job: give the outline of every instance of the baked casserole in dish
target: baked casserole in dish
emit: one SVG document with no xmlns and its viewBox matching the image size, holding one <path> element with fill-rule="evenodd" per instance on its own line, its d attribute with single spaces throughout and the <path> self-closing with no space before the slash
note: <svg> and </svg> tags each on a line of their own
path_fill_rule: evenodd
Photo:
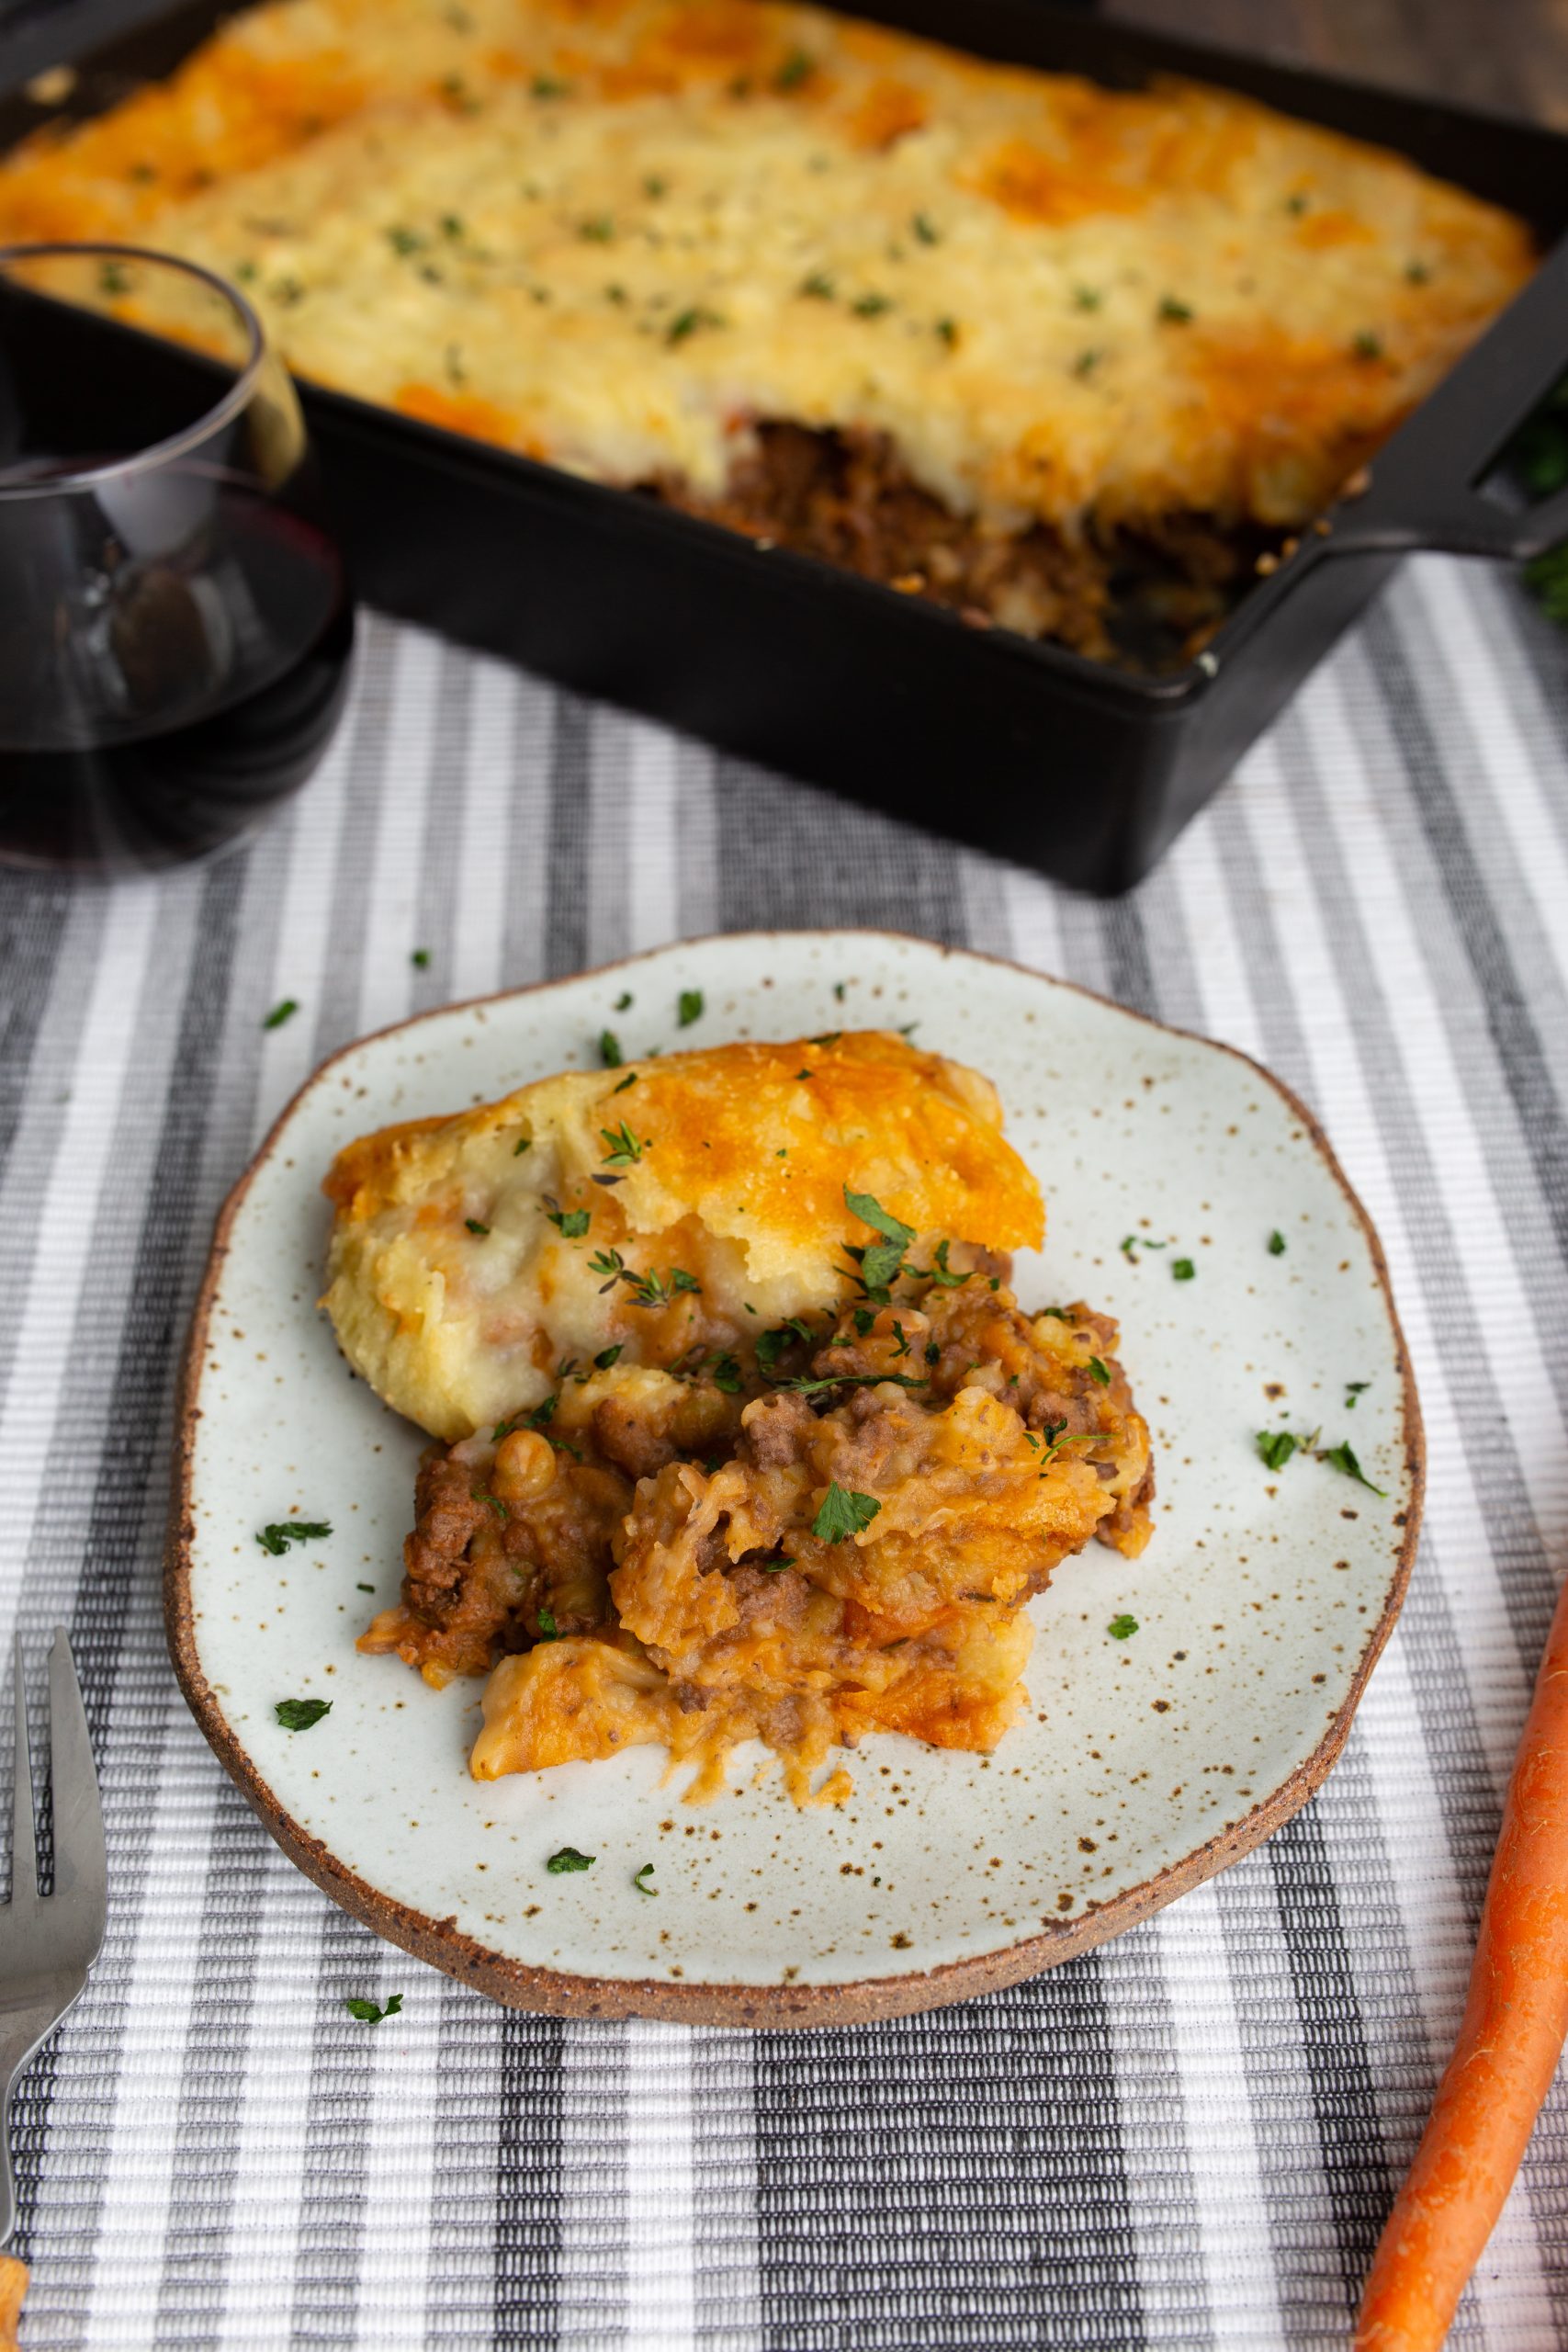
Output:
<svg viewBox="0 0 1568 2352">
<path fill-rule="evenodd" d="M 1173 78 L 1134 91 L 971 56 L 848 17 L 763 0 L 280 0 L 224 25 L 173 75 L 83 124 L 40 130 L 0 165 L 0 237 L 123 237 L 199 259 L 245 286 L 294 369 L 325 386 L 721 522 L 1014 631 L 1151 667 L 1191 656 L 1236 596 L 1431 390 L 1531 274 L 1536 249 L 1519 220 L 1393 154 L 1223 90 Z"/>
</svg>

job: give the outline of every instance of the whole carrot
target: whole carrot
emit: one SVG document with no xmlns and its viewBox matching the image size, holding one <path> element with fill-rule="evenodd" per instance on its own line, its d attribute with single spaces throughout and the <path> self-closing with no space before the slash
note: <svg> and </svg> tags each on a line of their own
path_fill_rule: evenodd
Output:
<svg viewBox="0 0 1568 2352">
<path fill-rule="evenodd" d="M 1357 2352 L 1432 2352 L 1442 2344 L 1459 2300 L 1503 2206 L 1568 2033 L 1568 1589 L 1563 1584 L 1509 1785 L 1481 1923 L 1464 2015 L 1419 2148 L 1387 2222 L 1367 2282 L 1354 2341 Z"/>
</svg>

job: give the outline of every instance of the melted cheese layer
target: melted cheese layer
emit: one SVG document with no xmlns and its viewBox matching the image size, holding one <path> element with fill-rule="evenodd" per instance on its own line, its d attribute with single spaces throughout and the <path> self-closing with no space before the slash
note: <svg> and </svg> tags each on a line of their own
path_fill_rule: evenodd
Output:
<svg viewBox="0 0 1568 2352">
<path fill-rule="evenodd" d="M 1446 370 L 1527 276 L 1533 255 L 1522 224 L 1389 154 L 1197 85 L 1126 92 L 978 61 L 812 7 L 730 0 L 281 0 L 228 25 L 178 74 L 62 140 L 40 134 L 0 169 L 0 235 L 139 237 L 209 263 L 247 285 L 293 368 L 321 381 L 614 483 L 671 480 L 717 499 L 763 419 L 887 436 L 917 483 L 1002 536 L 1041 521 L 1067 532 L 1190 512 L 1283 526 L 1304 520 Z"/>
</svg>

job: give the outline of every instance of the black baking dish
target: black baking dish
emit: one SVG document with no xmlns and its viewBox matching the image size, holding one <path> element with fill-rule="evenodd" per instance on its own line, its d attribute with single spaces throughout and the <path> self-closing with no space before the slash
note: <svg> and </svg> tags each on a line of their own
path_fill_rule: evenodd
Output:
<svg viewBox="0 0 1568 2352">
<path fill-rule="evenodd" d="M 1529 220 L 1547 255 L 1531 283 L 1381 454 L 1361 485 L 1250 591 L 1197 662 L 1172 676 L 1143 678 L 998 629 L 977 631 L 940 608 L 618 491 L 597 485 L 326 390 L 303 389 L 357 588 L 371 603 L 688 730 L 724 750 L 795 774 L 1099 893 L 1119 893 L 1145 875 L 1408 549 L 1427 546 L 1496 557 L 1527 557 L 1568 534 L 1568 492 L 1527 509 L 1478 487 L 1505 444 L 1568 365 L 1568 136 L 1016 0 L 858 0 L 853 12 L 988 56 L 1076 72 L 1122 88 L 1170 72 L 1209 81 L 1392 150 Z M 0 150 L 55 113 L 86 115 L 173 68 L 231 10 L 196 0 L 124 30 L 125 0 L 79 3 L 0 34 Z M 70 96 L 53 109 L 27 96 L 26 80 L 57 62 L 78 68 Z"/>
</svg>

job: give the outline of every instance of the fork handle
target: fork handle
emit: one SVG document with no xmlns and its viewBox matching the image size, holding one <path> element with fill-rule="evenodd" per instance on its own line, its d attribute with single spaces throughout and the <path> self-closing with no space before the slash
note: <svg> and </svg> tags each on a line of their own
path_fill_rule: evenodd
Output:
<svg viewBox="0 0 1568 2352">
<path fill-rule="evenodd" d="M 28 2266 L 15 2256 L 0 2252 L 0 2352 L 17 2352 L 19 2322 L 29 2278 Z"/>
</svg>

